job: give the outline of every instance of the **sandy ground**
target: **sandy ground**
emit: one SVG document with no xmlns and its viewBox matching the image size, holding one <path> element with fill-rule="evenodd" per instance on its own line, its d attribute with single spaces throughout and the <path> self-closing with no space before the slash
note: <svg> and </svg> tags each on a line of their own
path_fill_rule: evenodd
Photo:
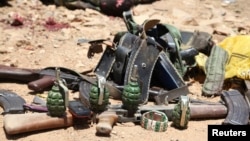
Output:
<svg viewBox="0 0 250 141">
<path fill-rule="evenodd" d="M 59 66 L 69 68 L 81 72 L 94 69 L 102 54 L 95 54 L 94 58 L 88 59 L 87 54 L 89 44 L 76 45 L 77 40 L 81 38 L 90 39 L 103 39 L 112 38 L 115 33 L 126 30 L 126 26 L 121 18 L 108 16 L 90 9 L 82 10 L 69 10 L 64 7 L 57 7 L 53 5 L 43 5 L 39 0 L 9 0 L 10 6 L 0 7 L 0 64 L 22 68 L 39 69 L 51 66 Z M 161 22 L 171 24 L 182 30 L 187 30 L 192 31 L 197 30 L 209 32 L 214 35 L 214 41 L 218 42 L 230 35 L 245 34 L 249 34 L 250 30 L 249 7 L 250 1 L 244 0 L 237 0 L 233 3 L 228 5 L 222 4 L 220 0 L 161 0 L 150 4 L 138 5 L 133 8 L 135 14 L 134 18 L 138 23 L 142 23 L 145 19 L 160 19 Z M 145 140 L 160 141 L 158 140 L 173 141 L 198 141 L 207 140 L 207 135 L 208 125 L 217 124 L 221 124 L 224 119 L 215 119 L 191 120 L 188 125 L 188 129 L 180 130 L 170 126 L 170 121 L 166 132 L 157 133 L 152 131 L 145 130 L 139 125 L 132 123 L 116 124 L 113 128 L 112 132 L 109 137 L 97 136 L 95 126 L 81 125 L 85 128 L 78 128 L 79 125 L 61 129 L 52 129 L 41 131 L 16 135 L 8 135 L 4 132 L 3 121 L 3 116 L 0 116 L 0 140 L 37 141 L 51 140 L 66 141 L 77 141 L 81 140 L 98 141 L 114 140 L 118 141 L 137 140 L 135 141 Z M 35 93 L 28 89 L 26 84 L 4 82 L 0 77 L 2 81 L 0 84 L 0 89 L 10 90 L 16 93 L 25 99 L 27 103 L 31 103 Z M 191 96 L 200 99 L 218 101 L 219 97 L 208 98 L 201 96 L 201 85 L 198 81 L 189 86 L 192 93 Z M 58 23 L 63 23 L 64 28 L 57 30 L 53 30 L 46 28 L 45 23 L 51 18 Z M 11 25 L 15 16 L 23 21 L 23 26 L 15 26 Z M 70 92 L 70 97 L 78 97 L 78 92 Z M 43 94 L 47 94 L 46 90 Z"/>
</svg>

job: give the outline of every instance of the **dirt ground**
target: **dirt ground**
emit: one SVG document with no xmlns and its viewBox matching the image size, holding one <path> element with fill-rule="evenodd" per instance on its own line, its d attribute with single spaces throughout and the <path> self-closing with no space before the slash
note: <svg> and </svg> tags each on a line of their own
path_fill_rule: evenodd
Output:
<svg viewBox="0 0 250 141">
<path fill-rule="evenodd" d="M 64 7 L 57 7 L 54 5 L 44 5 L 38 0 L 9 0 L 10 6 L 0 7 L 0 64 L 22 68 L 39 69 L 51 66 L 56 66 L 69 68 L 79 72 L 83 72 L 89 70 L 94 69 L 102 54 L 95 54 L 94 58 L 88 59 L 87 54 L 89 44 L 85 44 L 77 45 L 77 40 L 81 38 L 88 39 L 112 39 L 114 34 L 120 31 L 125 31 L 126 27 L 122 19 L 118 17 L 112 17 L 90 9 L 82 10 L 70 10 Z M 198 30 L 208 32 L 214 35 L 214 41 L 217 43 L 228 36 L 240 34 L 249 34 L 250 30 L 249 7 L 250 1 L 246 0 L 237 0 L 233 3 L 226 5 L 220 0 L 160 0 L 151 4 L 136 5 L 133 9 L 136 22 L 141 23 L 147 19 L 160 19 L 161 22 L 171 24 L 182 30 L 187 30 L 191 31 Z M 0 140 L 37 141 L 51 140 L 64 141 L 77 141 L 81 140 L 98 141 L 114 140 L 118 141 L 137 140 L 135 141 L 148 140 L 157 141 L 161 140 L 168 141 L 198 141 L 207 140 L 207 133 L 208 125 L 217 124 L 221 124 L 224 119 L 215 119 L 191 120 L 188 125 L 188 129 L 180 130 L 170 126 L 168 127 L 166 132 L 157 133 L 143 129 L 140 125 L 136 125 L 133 123 L 126 123 L 122 124 L 118 123 L 114 126 L 111 135 L 106 137 L 96 135 L 95 125 L 80 129 L 73 126 L 61 129 L 53 129 L 17 135 L 8 135 L 4 132 L 3 123 L 3 116 L 0 116 Z M 10 90 L 16 93 L 25 99 L 27 103 L 31 103 L 35 94 L 27 88 L 26 84 L 4 82 L 1 78 L 0 89 Z M 201 96 L 201 85 L 198 81 L 189 86 L 191 93 L 190 95 L 195 98 L 214 101 L 218 101 L 219 97 L 208 98 Z M 51 19 L 60 24 L 61 29 L 50 28 L 45 24 Z M 13 22 L 15 18 L 22 20 L 23 25 L 19 26 Z M 69 92 L 72 97 L 77 97 L 78 93 Z M 4 110 L 0 108 L 1 113 Z"/>
</svg>

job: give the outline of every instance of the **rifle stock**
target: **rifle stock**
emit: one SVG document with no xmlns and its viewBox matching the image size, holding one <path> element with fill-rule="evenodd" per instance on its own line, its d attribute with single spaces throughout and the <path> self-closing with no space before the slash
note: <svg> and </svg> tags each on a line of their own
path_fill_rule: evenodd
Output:
<svg viewBox="0 0 250 141">
<path fill-rule="evenodd" d="M 61 117 L 52 117 L 47 114 L 49 113 L 36 113 L 16 114 L 8 114 L 4 116 L 4 128 L 7 134 L 11 135 L 16 134 L 24 133 L 27 132 L 38 131 L 48 129 L 60 128 L 72 126 L 73 124 L 73 119 L 72 115 L 68 112 L 66 112 L 65 116 Z"/>
</svg>

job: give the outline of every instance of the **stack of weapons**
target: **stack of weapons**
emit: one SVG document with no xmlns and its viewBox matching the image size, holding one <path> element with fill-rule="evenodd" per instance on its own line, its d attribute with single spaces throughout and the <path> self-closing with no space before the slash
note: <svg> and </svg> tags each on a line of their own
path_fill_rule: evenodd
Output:
<svg viewBox="0 0 250 141">
<path fill-rule="evenodd" d="M 74 113 L 67 111 L 65 115 L 61 117 L 51 117 L 46 109 L 40 109 L 37 107 L 33 107 L 33 110 L 37 110 L 39 112 L 31 113 L 25 113 L 25 105 L 28 105 L 23 98 L 10 91 L 0 90 L 0 104 L 4 109 L 4 127 L 7 134 L 16 134 L 40 130 L 64 127 L 73 126 L 73 118 L 77 118 L 77 111 Z M 224 124 L 229 124 L 242 125 L 247 124 L 249 115 L 249 109 L 243 106 L 246 102 L 241 93 L 237 90 L 230 90 L 222 93 L 222 97 L 226 103 L 215 103 L 191 100 L 189 105 L 190 109 L 190 120 L 195 119 L 222 118 L 226 118 Z M 56 79 L 55 70 L 46 68 L 41 70 L 35 70 L 11 67 L 2 65 L 0 65 L 0 77 L 12 81 L 28 83 L 29 88 L 38 92 L 45 90 L 51 89 Z M 110 133 L 115 122 L 140 122 L 140 116 L 139 119 L 124 116 L 127 111 L 122 108 L 121 105 L 109 105 L 109 109 L 98 116 L 100 122 L 96 129 L 100 132 L 108 134 Z M 155 110 L 162 111 L 171 119 L 173 110 L 176 104 L 144 105 L 138 107 L 141 114 L 147 111 Z M 79 88 L 72 83 L 79 85 L 82 81 L 87 81 L 77 75 L 69 74 L 65 68 L 61 68 L 63 71 L 61 77 L 67 81 L 71 89 Z M 83 107 L 83 111 L 85 111 L 85 115 L 82 116 L 86 119 L 90 117 L 91 112 L 89 112 L 88 108 L 80 102 L 75 102 L 70 108 L 75 107 Z M 235 102 L 229 102 L 233 100 L 243 104 L 238 104 Z M 106 127 L 102 129 L 100 126 Z M 245 81 L 247 85 L 249 82 Z"/>
<path fill-rule="evenodd" d="M 249 86 L 248 81 L 244 81 L 245 88 L 243 92 L 238 90 L 233 89 L 221 92 L 221 98 L 224 102 L 210 102 L 191 99 L 187 98 L 189 93 L 187 86 L 165 54 L 162 51 L 164 48 L 147 35 L 146 31 L 151 30 L 149 34 L 158 35 L 155 26 L 159 26 L 160 30 L 169 29 L 172 27 L 159 24 L 159 20 L 149 20 L 137 29 L 141 32 L 140 37 L 129 33 L 124 34 L 117 47 L 107 47 L 95 71 L 96 77 L 90 77 L 74 71 L 70 69 L 61 67 L 50 67 L 42 69 L 35 69 L 19 68 L 0 65 L 0 79 L 9 80 L 28 84 L 28 88 L 36 92 L 50 90 L 47 99 L 46 104 L 39 102 L 42 106 L 38 107 L 27 104 L 24 99 L 12 92 L 8 91 L 0 91 L 0 104 L 4 109 L 4 127 L 7 134 L 15 134 L 40 130 L 55 128 L 72 126 L 74 119 L 92 120 L 94 124 L 97 123 L 96 127 L 97 133 L 109 134 L 116 122 L 140 122 L 144 113 L 151 111 L 158 111 L 162 112 L 167 116 L 169 120 L 177 121 L 177 127 L 187 126 L 187 122 L 182 119 L 190 120 L 195 119 L 220 118 L 226 118 L 223 124 L 243 125 L 248 124 L 249 116 L 249 102 L 245 101 L 249 98 Z M 149 87 L 154 66 L 163 76 L 154 76 L 158 79 L 162 77 L 170 82 L 163 84 L 167 89 L 156 89 Z M 79 91 L 80 101 L 68 101 L 67 94 L 68 90 Z M 121 100 L 123 104 L 119 105 L 113 105 L 109 103 L 109 97 Z M 150 97 L 152 97 L 156 105 L 146 105 Z M 154 57 L 151 61 L 146 54 L 145 57 L 145 52 L 150 52 Z M 113 81 L 109 81 L 107 77 L 111 74 L 110 69 L 112 68 Z M 113 54 L 115 49 L 120 55 L 116 61 L 114 57 L 118 54 Z M 26 109 L 37 111 L 36 113 L 25 113 Z M 130 50 L 135 52 L 130 56 L 126 56 Z M 121 70 L 127 73 L 125 76 L 121 76 Z M 189 113 L 188 117 L 178 112 Z M 87 41 L 95 44 L 101 40 L 96 41 Z M 176 119 L 173 115 L 178 115 L 182 117 Z M 130 43 L 137 46 L 131 49 Z M 59 68 L 60 76 L 56 73 Z M 133 59 L 123 61 L 129 57 Z M 189 52 L 183 52 L 183 54 L 189 54 Z M 126 65 L 122 63 L 129 61 Z M 93 56 L 93 51 L 89 53 Z M 175 107 L 180 104 L 180 108 Z M 137 66 L 136 63 L 143 65 Z M 125 18 L 128 21 L 132 20 Z M 122 66 L 125 68 L 118 68 Z"/>
</svg>

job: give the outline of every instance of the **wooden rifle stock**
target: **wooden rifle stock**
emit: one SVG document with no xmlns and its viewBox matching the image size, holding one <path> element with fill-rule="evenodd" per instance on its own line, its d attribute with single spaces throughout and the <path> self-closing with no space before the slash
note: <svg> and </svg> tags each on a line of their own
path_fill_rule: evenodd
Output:
<svg viewBox="0 0 250 141">
<path fill-rule="evenodd" d="M 10 135 L 23 133 L 27 132 L 38 131 L 48 129 L 60 128 L 64 127 L 68 127 L 73 125 L 73 119 L 72 115 L 68 112 L 66 112 L 65 116 L 61 117 L 52 117 L 47 114 L 49 113 L 36 113 L 16 114 L 8 114 L 4 116 L 4 128 L 6 133 Z"/>
</svg>

